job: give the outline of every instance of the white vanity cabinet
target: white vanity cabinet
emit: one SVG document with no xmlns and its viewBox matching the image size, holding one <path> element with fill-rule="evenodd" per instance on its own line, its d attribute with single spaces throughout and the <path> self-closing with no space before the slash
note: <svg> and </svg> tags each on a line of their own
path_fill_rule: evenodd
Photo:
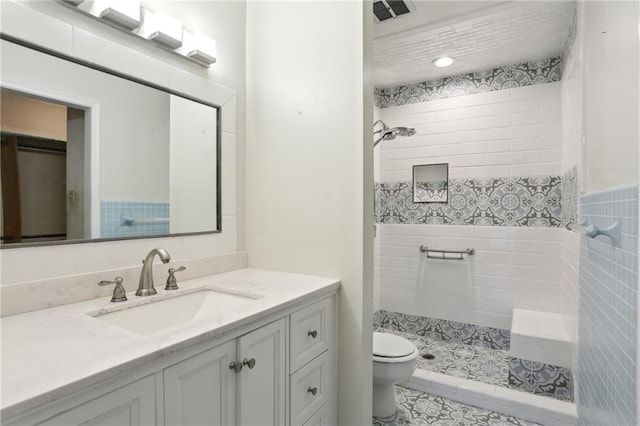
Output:
<svg viewBox="0 0 640 426">
<path fill-rule="evenodd" d="M 72 408 L 45 421 L 37 423 L 38 425 L 57 426 L 82 425 L 109 426 L 115 425 L 124 426 L 144 426 L 156 424 L 155 377 L 150 376 L 105 394 L 94 399 Z M 12 424 L 28 424 L 16 422 Z"/>
<path fill-rule="evenodd" d="M 285 319 L 281 319 L 240 337 L 164 369 L 164 414 L 166 426 L 234 425 L 280 425 L 285 423 Z"/>
<path fill-rule="evenodd" d="M 10 417 L 2 416 L 2 424 L 9 426 L 54 425 L 66 426 L 85 425 L 120 426 L 283 425 L 336 425 L 336 394 L 335 293 L 326 294 L 317 298 L 307 298 L 305 303 L 296 304 L 258 316 L 254 322 L 244 322 L 215 337 L 165 353 L 139 367 L 127 368 L 120 366 L 115 374 L 67 394 L 61 393 L 49 402 Z"/>
</svg>

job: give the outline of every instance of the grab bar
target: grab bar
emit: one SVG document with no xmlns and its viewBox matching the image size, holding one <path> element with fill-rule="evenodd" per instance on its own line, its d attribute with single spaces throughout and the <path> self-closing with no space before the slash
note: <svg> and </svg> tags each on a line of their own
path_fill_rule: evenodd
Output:
<svg viewBox="0 0 640 426">
<path fill-rule="evenodd" d="M 170 219 L 168 218 L 160 218 L 144 217 L 122 216 L 121 225 L 128 226 L 140 225 L 145 224 L 168 223 Z"/>
<path fill-rule="evenodd" d="M 475 255 L 475 248 L 468 248 L 464 250 L 453 250 L 437 249 L 429 248 L 425 245 L 421 245 L 419 249 L 422 253 L 426 253 L 427 258 L 435 259 L 450 260 L 463 260 L 465 255 Z M 439 253 L 439 256 L 435 256 L 431 255 L 433 253 Z M 459 257 L 451 257 L 446 255 L 456 255 Z"/>
</svg>

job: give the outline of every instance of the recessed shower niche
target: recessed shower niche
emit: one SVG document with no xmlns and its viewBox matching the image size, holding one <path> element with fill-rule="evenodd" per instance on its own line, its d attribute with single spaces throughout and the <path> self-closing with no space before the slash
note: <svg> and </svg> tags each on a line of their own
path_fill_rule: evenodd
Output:
<svg viewBox="0 0 640 426">
<path fill-rule="evenodd" d="M 413 165 L 413 203 L 448 203 L 448 163 L 441 163 L 439 164 Z"/>
</svg>

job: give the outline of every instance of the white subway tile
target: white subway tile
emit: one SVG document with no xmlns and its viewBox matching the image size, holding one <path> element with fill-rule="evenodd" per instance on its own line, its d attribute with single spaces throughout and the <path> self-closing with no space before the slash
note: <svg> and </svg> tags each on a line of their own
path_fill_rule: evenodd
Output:
<svg viewBox="0 0 640 426">
<path fill-rule="evenodd" d="M 439 111 L 435 112 L 435 121 L 442 121 L 457 120 L 474 118 L 483 117 L 483 106 L 474 106 L 476 107 L 459 108 L 444 110 Z"/>
<path fill-rule="evenodd" d="M 511 170 L 510 166 L 476 166 L 454 167 L 450 166 L 449 173 L 450 178 L 477 178 L 500 177 L 506 177 L 511 176 Z"/>
<path fill-rule="evenodd" d="M 483 105 L 510 101 L 510 90 L 498 90 L 500 91 L 495 91 L 465 96 L 456 97 L 449 99 L 453 99 L 457 107 L 473 106 L 478 105 Z"/>
<path fill-rule="evenodd" d="M 458 121 L 447 121 L 445 122 L 437 122 L 425 124 L 417 125 L 415 126 L 416 134 L 419 135 L 426 135 L 446 133 L 451 133 L 460 130 L 460 125 Z"/>
<path fill-rule="evenodd" d="M 511 166 L 513 176 L 556 176 L 560 175 L 560 164 L 556 162 L 549 162 L 551 163 L 527 164 L 518 164 Z"/>
<path fill-rule="evenodd" d="M 527 138 L 511 139 L 511 151 L 523 151 L 545 149 L 561 149 L 561 138 L 558 136 L 547 136 L 543 137 Z"/>
<path fill-rule="evenodd" d="M 559 149 L 550 149 L 548 150 L 522 151 L 507 153 L 488 153 L 484 155 L 484 164 L 488 165 L 503 164 L 517 165 L 518 164 L 543 163 L 551 163 L 557 160 L 560 155 Z"/>
<path fill-rule="evenodd" d="M 557 122 L 544 123 L 540 124 L 540 136 L 557 136 L 561 135 L 561 125 L 559 121 L 555 121 Z"/>
<path fill-rule="evenodd" d="M 486 105 L 483 108 L 483 112 L 485 116 L 501 115 L 506 114 L 529 113 L 539 111 L 540 105 L 538 98 L 522 100 Z"/>
<path fill-rule="evenodd" d="M 469 130 L 486 129 L 499 128 L 510 127 L 511 123 L 509 115 L 495 115 L 497 116 L 477 118 L 460 121 L 459 126 L 460 130 Z"/>
<path fill-rule="evenodd" d="M 484 139 L 487 140 L 510 139 L 521 138 L 530 138 L 539 136 L 540 130 L 538 125 L 527 125 L 525 126 L 519 126 L 502 128 L 488 129 L 484 129 Z"/>
</svg>

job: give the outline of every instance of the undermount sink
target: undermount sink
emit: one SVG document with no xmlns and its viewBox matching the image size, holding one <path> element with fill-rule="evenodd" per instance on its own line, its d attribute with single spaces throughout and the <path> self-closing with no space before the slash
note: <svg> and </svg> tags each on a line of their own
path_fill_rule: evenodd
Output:
<svg viewBox="0 0 640 426">
<path fill-rule="evenodd" d="M 257 300 L 260 296 L 250 296 L 234 294 L 210 289 L 203 289 L 197 291 L 169 298 L 155 300 L 144 304 L 129 307 L 111 312 L 92 314 L 95 318 L 118 326 L 141 335 L 149 335 L 193 321 L 210 315 L 233 310 Z"/>
</svg>

